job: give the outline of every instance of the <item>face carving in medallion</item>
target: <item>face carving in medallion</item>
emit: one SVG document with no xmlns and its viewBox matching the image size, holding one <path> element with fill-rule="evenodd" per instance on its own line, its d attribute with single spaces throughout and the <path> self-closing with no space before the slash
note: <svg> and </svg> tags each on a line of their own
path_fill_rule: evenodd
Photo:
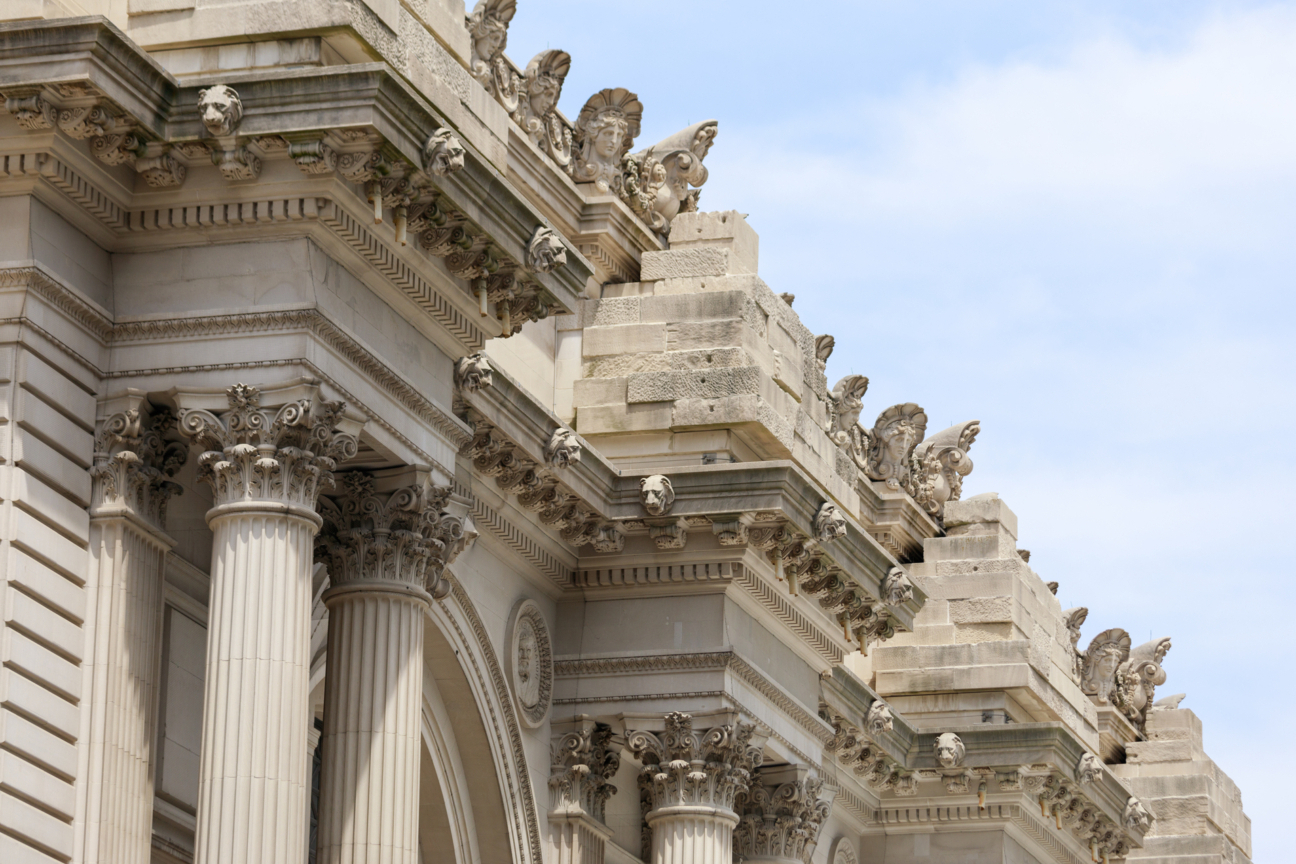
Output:
<svg viewBox="0 0 1296 864">
<path fill-rule="evenodd" d="M 517 695 L 520 702 L 527 708 L 534 708 L 539 702 L 540 683 L 536 668 L 538 649 L 536 634 L 531 622 L 522 617 L 518 623 L 516 670 L 519 685 Z"/>
</svg>

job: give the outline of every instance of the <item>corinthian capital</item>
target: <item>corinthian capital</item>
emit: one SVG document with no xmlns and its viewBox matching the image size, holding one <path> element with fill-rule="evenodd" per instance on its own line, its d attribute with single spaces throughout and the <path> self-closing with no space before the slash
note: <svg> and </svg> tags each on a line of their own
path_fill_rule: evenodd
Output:
<svg viewBox="0 0 1296 864">
<path fill-rule="evenodd" d="M 676 712 L 665 715 L 665 731 L 658 733 L 643 731 L 630 732 L 627 737 L 629 749 L 644 763 L 640 778 L 641 791 L 650 821 L 654 812 L 670 807 L 696 805 L 713 806 L 732 810 L 736 796 L 747 791 L 753 772 L 762 762 L 761 748 L 752 741 L 756 728 L 753 724 L 739 723 L 720 725 L 704 731 L 694 731 L 692 715 Z"/>
<path fill-rule="evenodd" d="M 320 497 L 319 508 L 325 523 L 316 541 L 317 552 L 328 560 L 330 583 L 336 587 L 360 583 L 386 583 L 426 590 L 435 597 L 444 596 L 449 586 L 442 581 L 443 568 L 463 547 L 463 521 L 443 511 L 451 489 L 422 483 L 381 491 L 373 474 L 357 471 L 340 474 L 336 479 L 337 494 Z"/>
<path fill-rule="evenodd" d="M 356 454 L 361 422 L 345 415 L 345 403 L 320 400 L 317 386 L 308 383 L 267 390 L 239 383 L 225 391 L 226 411 L 215 407 L 211 394 L 176 394 L 180 404 L 179 431 L 202 450 L 199 460 L 199 480 L 212 487 L 216 507 L 270 502 L 313 514 L 319 492 L 333 485 L 333 468 Z"/>
<path fill-rule="evenodd" d="M 183 488 L 170 480 L 187 459 L 187 447 L 179 442 L 164 440 L 164 436 L 175 429 L 175 416 L 166 408 L 149 409 L 142 399 L 131 399 L 131 405 L 101 421 L 95 437 L 95 450 L 92 469 L 92 515 L 117 515 L 128 511 L 164 531 L 167 501 L 181 492 Z"/>
<path fill-rule="evenodd" d="M 564 735 L 553 743 L 549 784 L 551 795 L 551 812 L 572 815 L 585 814 L 600 822 L 604 821 L 606 800 L 618 790 L 610 781 L 620 767 L 620 757 L 610 744 L 611 730 L 607 725 L 584 721 L 577 730 Z"/>
<path fill-rule="evenodd" d="M 737 803 L 741 821 L 734 831 L 734 852 L 745 860 L 768 858 L 808 862 L 831 809 L 831 795 L 824 792 L 822 781 L 816 778 L 801 776 L 804 772 L 792 767 L 770 772 L 760 771 L 748 791 L 739 796 Z"/>
</svg>

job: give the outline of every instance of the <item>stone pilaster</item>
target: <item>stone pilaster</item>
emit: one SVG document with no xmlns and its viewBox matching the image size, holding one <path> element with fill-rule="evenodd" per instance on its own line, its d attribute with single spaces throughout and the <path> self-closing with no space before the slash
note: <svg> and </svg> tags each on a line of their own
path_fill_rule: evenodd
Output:
<svg viewBox="0 0 1296 864">
<path fill-rule="evenodd" d="M 804 864 L 810 860 L 831 807 L 831 797 L 825 794 L 822 782 L 816 778 L 808 777 L 805 769 L 793 765 L 776 769 L 761 769 L 747 791 L 737 798 L 737 807 L 741 820 L 734 833 L 735 853 L 745 862 L 769 862 L 773 864 Z"/>
<path fill-rule="evenodd" d="M 665 716 L 665 730 L 660 733 L 641 731 L 627 733 L 628 748 L 644 763 L 640 778 L 641 801 L 650 838 L 650 864 L 731 864 L 733 857 L 733 830 L 740 820 L 734 808 L 737 797 L 746 792 L 762 757 L 760 748 L 753 743 L 754 725 L 741 723 L 725 724 L 700 732 L 694 730 L 691 715 L 674 712 Z"/>
<path fill-rule="evenodd" d="M 100 422 L 95 441 L 90 518 L 92 563 L 88 585 L 87 656 L 83 666 L 86 690 L 88 753 L 82 861 L 143 864 L 149 860 L 152 834 L 153 756 L 165 558 L 175 542 L 164 533 L 166 502 L 181 489 L 169 479 L 184 462 L 187 447 L 162 438 L 174 429 L 174 417 L 163 408 L 151 413 L 141 396 L 126 396 L 119 410 Z"/>
<path fill-rule="evenodd" d="M 442 570 L 463 546 L 462 521 L 443 511 L 450 492 L 422 483 L 400 485 L 366 473 L 356 472 L 338 476 L 338 495 L 320 501 L 326 521 L 316 549 L 328 563 L 330 587 L 323 597 L 329 609 L 329 619 L 317 862 L 385 861 L 394 864 L 418 864 L 418 834 L 421 699 L 424 618 L 431 600 L 448 592 Z"/>
<path fill-rule="evenodd" d="M 554 864 L 603 864 L 607 841 L 613 833 L 604 823 L 605 802 L 617 789 L 609 782 L 619 768 L 620 758 L 609 745 L 611 728 L 591 721 L 579 721 L 575 730 L 559 737 L 552 746 L 550 789 L 549 831 L 551 858 Z"/>
<path fill-rule="evenodd" d="M 306 860 L 305 831 L 310 795 L 310 765 L 306 755 L 307 734 L 312 547 L 322 520 L 315 510 L 318 491 L 330 485 L 335 464 L 356 454 L 359 424 L 345 417 L 343 403 L 322 401 L 313 382 L 301 382 L 270 390 L 236 384 L 223 395 L 228 410 L 213 410 L 212 394 L 178 394 L 180 429 L 201 450 L 199 479 L 211 486 L 215 501 L 206 518 L 214 535 L 195 854 L 197 864 L 236 864 Z"/>
</svg>

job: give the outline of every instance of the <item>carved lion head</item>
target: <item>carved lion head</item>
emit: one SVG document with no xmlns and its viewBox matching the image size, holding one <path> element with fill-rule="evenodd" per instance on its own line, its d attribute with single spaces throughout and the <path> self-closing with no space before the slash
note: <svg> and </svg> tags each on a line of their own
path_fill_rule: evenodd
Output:
<svg viewBox="0 0 1296 864">
<path fill-rule="evenodd" d="M 889 706 L 879 699 L 874 701 L 868 710 L 865 721 L 866 730 L 870 736 L 875 738 L 893 728 L 893 717 Z"/>
<path fill-rule="evenodd" d="M 913 586 L 903 569 L 899 567 L 893 567 L 883 581 L 881 587 L 881 598 L 887 606 L 896 606 L 913 599 Z"/>
<path fill-rule="evenodd" d="M 1150 829 L 1155 818 L 1137 798 L 1131 797 L 1128 801 L 1123 814 L 1123 819 L 1126 829 L 1135 830 L 1145 833 Z"/>
<path fill-rule="evenodd" d="M 201 120 L 210 134 L 217 137 L 228 136 L 234 133 L 243 115 L 243 107 L 238 93 L 228 85 L 218 84 L 200 91 L 198 105 Z"/>
<path fill-rule="evenodd" d="M 661 516 L 668 512 L 673 504 L 675 496 L 671 482 L 666 476 L 658 474 L 643 478 L 640 482 L 640 497 L 646 511 L 653 516 Z"/>
<path fill-rule="evenodd" d="M 965 746 L 957 734 L 948 732 L 939 735 L 934 744 L 934 749 L 937 761 L 941 767 L 948 769 L 957 767 L 962 763 L 965 756 Z"/>
<path fill-rule="evenodd" d="M 466 149 L 448 127 L 442 127 L 432 134 L 424 148 L 424 165 L 426 170 L 436 176 L 444 176 L 462 169 L 465 163 Z"/>
<path fill-rule="evenodd" d="M 539 226 L 528 244 L 526 256 L 528 268 L 536 272 L 547 273 L 566 263 L 566 248 L 555 231 L 545 226 Z"/>
<path fill-rule="evenodd" d="M 460 390 L 467 392 L 475 392 L 484 387 L 490 387 L 492 383 L 492 368 L 483 351 L 464 357 L 457 361 L 455 371 L 455 381 Z"/>
<path fill-rule="evenodd" d="M 559 427 L 553 432 L 550 440 L 545 449 L 545 460 L 550 467 L 562 469 L 567 468 L 571 464 L 579 462 L 581 455 L 581 445 L 575 433 L 565 428 Z"/>
<path fill-rule="evenodd" d="M 847 531 L 847 521 L 836 506 L 830 502 L 825 502 L 820 508 L 814 520 L 815 533 L 820 542 L 828 542 L 846 535 Z"/>
</svg>

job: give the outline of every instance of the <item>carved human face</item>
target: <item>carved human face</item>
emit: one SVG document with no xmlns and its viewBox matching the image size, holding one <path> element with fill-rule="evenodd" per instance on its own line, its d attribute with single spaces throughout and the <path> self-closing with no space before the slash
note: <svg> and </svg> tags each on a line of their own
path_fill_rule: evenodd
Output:
<svg viewBox="0 0 1296 864">
<path fill-rule="evenodd" d="M 1097 675 L 1100 680 L 1109 681 L 1113 679 L 1120 662 L 1119 654 L 1114 652 L 1104 652 L 1097 665 Z"/>
<path fill-rule="evenodd" d="M 557 82 L 547 76 L 536 79 L 531 88 L 530 99 L 530 106 L 534 115 L 543 116 L 552 111 L 558 101 L 560 90 Z"/>
<path fill-rule="evenodd" d="M 594 150 L 601 157 L 608 160 L 615 159 L 619 152 L 622 136 L 618 123 L 610 122 L 599 129 L 594 140 Z"/>
<path fill-rule="evenodd" d="M 896 422 L 889 427 L 886 442 L 886 449 L 889 459 L 897 462 L 903 460 L 914 442 L 914 428 L 911 424 L 904 422 Z"/>
<path fill-rule="evenodd" d="M 491 22 L 486 22 L 481 29 L 481 35 L 476 39 L 474 47 L 479 57 L 486 59 L 491 59 L 503 48 L 506 32 L 502 27 Z"/>
<path fill-rule="evenodd" d="M 518 677 L 523 682 L 529 682 L 534 672 L 534 665 L 537 648 L 535 636 L 529 625 L 526 625 L 519 636 L 518 657 Z"/>
</svg>

